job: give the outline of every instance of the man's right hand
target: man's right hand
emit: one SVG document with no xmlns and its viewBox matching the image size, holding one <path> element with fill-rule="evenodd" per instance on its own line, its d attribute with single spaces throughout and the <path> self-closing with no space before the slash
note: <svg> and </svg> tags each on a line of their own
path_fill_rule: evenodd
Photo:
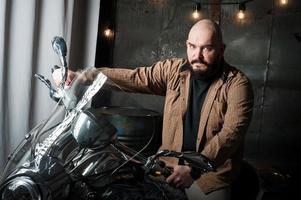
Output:
<svg viewBox="0 0 301 200">
<path fill-rule="evenodd" d="M 171 166 L 168 166 L 173 168 L 173 170 L 172 174 L 168 177 L 167 177 L 166 181 L 171 184 L 178 188 L 184 189 L 190 187 L 194 181 L 190 174 L 191 170 L 192 169 L 188 166 L 182 165 L 175 165 Z"/>
<path fill-rule="evenodd" d="M 65 84 L 66 86 L 70 86 L 75 78 L 76 76 L 76 81 L 80 81 L 77 83 L 85 84 L 83 85 L 88 85 L 92 84 L 92 83 L 100 71 L 95 68 L 89 68 L 91 69 L 87 69 L 81 72 L 79 71 L 75 72 L 71 70 L 68 69 L 67 79 L 66 80 Z M 62 78 L 61 69 L 55 69 L 52 74 L 54 83 L 57 87 L 61 84 Z"/>
<path fill-rule="evenodd" d="M 58 88 L 62 81 L 62 76 L 61 69 L 55 69 L 52 74 L 53 79 L 54 83 Z M 65 84 L 66 86 L 70 86 L 72 82 L 76 75 L 76 72 L 69 70 L 68 71 L 67 78 Z"/>
</svg>

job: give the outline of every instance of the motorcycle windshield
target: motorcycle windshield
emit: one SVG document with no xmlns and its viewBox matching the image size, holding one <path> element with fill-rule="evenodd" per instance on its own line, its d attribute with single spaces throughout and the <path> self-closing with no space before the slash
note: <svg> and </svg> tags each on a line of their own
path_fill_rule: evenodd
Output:
<svg viewBox="0 0 301 200">
<path fill-rule="evenodd" d="M 37 166 L 40 159 L 44 156 L 49 156 L 57 158 L 63 163 L 65 163 L 72 153 L 79 148 L 78 142 L 74 136 L 75 122 L 79 121 L 79 115 L 89 116 L 88 111 L 84 114 L 80 114 L 91 107 L 91 101 L 94 95 L 104 89 L 109 88 L 114 85 L 118 88 L 112 81 L 108 80 L 106 76 L 101 73 L 92 81 L 87 81 L 86 76 L 87 70 L 77 73 L 70 86 L 63 89 L 64 90 L 58 89 L 58 93 L 61 97 L 48 118 L 37 125 L 30 132 L 26 134 L 24 138 L 19 145 L 9 157 L 1 178 L 1 183 L 15 170 L 24 166 L 32 165 L 34 162 Z M 114 135 L 115 133 L 114 127 L 105 125 L 102 130 L 108 127 L 110 128 L 110 134 Z M 91 117 L 96 117 L 91 115 L 88 118 L 87 123 L 95 123 Z M 85 138 L 81 141 L 88 140 L 92 138 Z M 110 139 L 114 137 L 111 136 L 104 139 Z M 88 130 L 79 130 L 83 132 Z M 95 122 L 99 124 L 99 120 Z M 95 128 L 96 124 L 91 128 Z M 101 123 L 106 123 L 106 121 Z"/>
</svg>

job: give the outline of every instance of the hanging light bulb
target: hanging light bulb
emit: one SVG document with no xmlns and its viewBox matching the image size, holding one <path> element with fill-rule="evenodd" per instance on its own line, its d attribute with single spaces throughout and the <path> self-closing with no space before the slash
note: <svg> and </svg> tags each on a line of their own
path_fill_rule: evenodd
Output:
<svg viewBox="0 0 301 200">
<path fill-rule="evenodd" d="M 280 5 L 283 5 L 284 6 L 288 4 L 288 0 L 280 0 Z"/>
<path fill-rule="evenodd" d="M 245 3 L 241 3 L 240 5 L 239 3 L 239 10 L 237 14 L 237 18 L 240 20 L 243 20 L 245 17 L 245 12 L 246 8 Z"/>
<path fill-rule="evenodd" d="M 201 4 L 199 3 L 197 3 L 195 9 L 192 14 L 192 17 L 195 19 L 200 19 L 201 17 Z"/>
<path fill-rule="evenodd" d="M 109 28 L 108 28 L 104 30 L 104 33 L 105 37 L 109 38 L 113 36 L 113 31 Z"/>
</svg>

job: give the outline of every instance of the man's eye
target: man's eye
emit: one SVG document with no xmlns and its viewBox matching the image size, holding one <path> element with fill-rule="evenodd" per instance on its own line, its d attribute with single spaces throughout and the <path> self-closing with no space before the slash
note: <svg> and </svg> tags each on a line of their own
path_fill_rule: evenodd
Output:
<svg viewBox="0 0 301 200">
<path fill-rule="evenodd" d="M 204 48 L 203 46 L 203 51 L 208 52 L 212 51 L 214 48 L 211 46 L 205 46 Z"/>
<path fill-rule="evenodd" d="M 192 44 L 189 44 L 189 48 L 193 49 L 197 47 L 196 46 Z"/>
</svg>

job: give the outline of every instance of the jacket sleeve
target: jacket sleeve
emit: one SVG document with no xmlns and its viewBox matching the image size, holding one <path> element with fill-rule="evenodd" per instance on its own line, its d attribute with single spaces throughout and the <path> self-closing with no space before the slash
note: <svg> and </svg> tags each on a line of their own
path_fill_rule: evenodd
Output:
<svg viewBox="0 0 301 200">
<path fill-rule="evenodd" d="M 142 93 L 160 95 L 165 96 L 168 79 L 169 75 L 170 76 L 169 72 L 172 67 L 172 60 L 163 60 L 165 61 L 158 62 L 148 67 L 139 67 L 135 69 L 113 68 L 100 68 L 92 70 L 92 74 L 93 78 L 97 75 L 97 73 L 101 72 L 106 75 L 109 79 L 110 85 L 114 87 L 119 88 L 128 92 Z M 91 74 L 87 75 L 91 77 Z"/>
<path fill-rule="evenodd" d="M 252 117 L 253 103 L 254 100 L 252 87 L 250 81 L 245 77 L 241 78 L 238 78 L 232 82 L 233 83 L 229 86 L 227 98 L 227 108 L 224 117 L 224 122 L 221 129 L 206 145 L 201 153 L 211 159 L 216 166 L 222 165 L 225 161 L 231 157 L 242 146 L 244 142 L 244 137 Z"/>
</svg>

